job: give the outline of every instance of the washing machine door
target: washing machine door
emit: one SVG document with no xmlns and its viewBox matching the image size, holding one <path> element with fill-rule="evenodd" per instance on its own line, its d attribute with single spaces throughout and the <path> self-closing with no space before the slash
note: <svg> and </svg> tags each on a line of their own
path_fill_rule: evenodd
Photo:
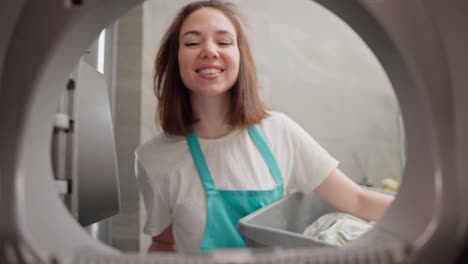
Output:
<svg viewBox="0 0 468 264">
<path fill-rule="evenodd" d="M 148 256 L 155 262 L 191 263 L 273 262 L 282 263 L 448 263 L 456 261 L 466 236 L 467 209 L 465 205 L 467 188 L 468 126 L 467 118 L 468 84 L 468 37 L 466 31 L 468 12 L 467 1 L 447 0 L 420 0 L 364 1 L 323 0 L 318 2 L 339 16 L 355 30 L 373 51 L 385 69 L 394 87 L 401 106 L 408 142 L 407 166 L 402 186 L 394 203 L 374 229 L 354 246 L 343 250 L 331 249 L 260 251 L 230 251 L 198 256 L 172 255 Z M 135 255 L 120 256 L 118 252 L 91 239 L 68 212 L 56 193 L 49 159 L 51 134 L 56 106 L 62 88 L 79 57 L 104 27 L 128 10 L 141 2 L 136 0 L 40 1 L 20 1 L 9 0 L 0 2 L 0 27 L 2 34 L 0 41 L 0 209 L 2 216 L 0 235 L 0 261 L 7 262 L 15 257 L 47 259 L 53 256 L 64 262 L 97 261 L 111 262 L 126 261 L 136 263 L 144 260 Z"/>
</svg>

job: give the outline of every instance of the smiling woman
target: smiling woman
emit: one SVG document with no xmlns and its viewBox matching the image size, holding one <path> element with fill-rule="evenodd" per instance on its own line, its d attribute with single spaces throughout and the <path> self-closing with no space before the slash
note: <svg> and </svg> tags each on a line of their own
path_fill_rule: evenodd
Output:
<svg viewBox="0 0 468 264">
<path fill-rule="evenodd" d="M 237 229 L 238 220 L 294 191 L 308 193 L 314 191 L 338 210 L 369 220 L 378 220 L 394 199 L 390 196 L 362 189 L 337 168 L 338 162 L 314 139 L 299 125 L 286 115 L 275 111 L 267 111 L 260 99 L 254 61 L 234 4 L 211 0 L 190 3 L 182 8 L 164 36 L 156 57 L 154 87 L 159 102 L 158 113 L 163 133 L 142 144 L 136 151 L 137 174 L 148 214 L 143 232 L 153 237 L 149 251 L 208 252 L 217 249 L 246 247 L 245 239 Z"/>
</svg>

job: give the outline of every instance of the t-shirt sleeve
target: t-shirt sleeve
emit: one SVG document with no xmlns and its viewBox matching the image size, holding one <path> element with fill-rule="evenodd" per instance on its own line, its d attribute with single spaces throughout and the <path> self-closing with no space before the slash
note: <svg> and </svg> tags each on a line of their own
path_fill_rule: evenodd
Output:
<svg viewBox="0 0 468 264">
<path fill-rule="evenodd" d="M 159 235 L 166 228 L 171 224 L 171 216 L 168 198 L 163 196 L 158 188 L 158 184 L 154 180 L 150 179 L 152 175 L 148 175 L 141 161 L 136 156 L 135 161 L 135 170 L 139 189 L 142 196 L 146 211 L 146 220 L 143 229 L 144 233 L 151 236 Z"/>
<path fill-rule="evenodd" d="M 330 175 L 333 170 L 337 168 L 339 162 L 328 153 L 308 132 L 288 116 L 284 114 L 284 125 L 291 144 L 292 154 L 291 174 L 288 182 L 286 186 L 286 193 L 288 194 L 296 192 L 308 193 L 313 191 L 326 177 Z"/>
</svg>

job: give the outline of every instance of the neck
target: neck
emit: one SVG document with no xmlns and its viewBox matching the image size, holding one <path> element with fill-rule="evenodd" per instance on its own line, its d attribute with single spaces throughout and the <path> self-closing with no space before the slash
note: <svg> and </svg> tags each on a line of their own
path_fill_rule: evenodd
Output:
<svg viewBox="0 0 468 264">
<path fill-rule="evenodd" d="M 192 108 L 199 121 L 195 124 L 194 128 L 197 134 L 201 138 L 207 138 L 212 139 L 221 137 L 229 133 L 231 129 L 226 120 L 229 108 L 230 101 L 229 100 L 229 95 L 230 94 L 226 93 L 221 95 L 208 97 L 206 96 L 201 96 L 194 94 L 191 95 Z"/>
</svg>

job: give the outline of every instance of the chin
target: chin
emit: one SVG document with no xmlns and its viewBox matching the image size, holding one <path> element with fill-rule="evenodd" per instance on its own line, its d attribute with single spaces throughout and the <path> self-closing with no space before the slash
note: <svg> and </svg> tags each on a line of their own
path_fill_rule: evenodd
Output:
<svg viewBox="0 0 468 264">
<path fill-rule="evenodd" d="M 209 97 L 215 97 L 223 95 L 228 93 L 229 89 L 198 89 L 193 91 L 191 91 L 200 96 Z"/>
</svg>

